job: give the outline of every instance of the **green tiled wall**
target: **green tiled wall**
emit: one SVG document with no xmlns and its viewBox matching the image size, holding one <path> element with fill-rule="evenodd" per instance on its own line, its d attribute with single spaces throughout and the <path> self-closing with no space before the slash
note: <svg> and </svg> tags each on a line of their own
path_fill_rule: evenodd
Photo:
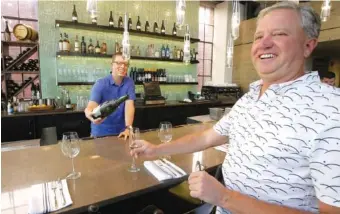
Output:
<svg viewBox="0 0 340 214">
<path fill-rule="evenodd" d="M 112 33 L 108 33 L 55 27 L 55 20 L 70 20 L 74 3 L 76 5 L 78 16 L 78 21 L 84 23 L 91 23 L 90 17 L 86 10 L 86 1 L 53 1 L 39 0 L 38 5 L 39 34 L 40 46 L 39 52 L 40 56 L 41 83 L 43 97 L 52 97 L 59 96 L 59 90 L 56 82 L 65 80 L 72 81 L 81 81 L 85 78 L 94 79 L 101 77 L 109 73 L 110 69 L 110 58 L 64 57 L 56 58 L 56 53 L 58 50 L 58 41 L 60 37 L 59 33 L 65 33 L 69 34 L 69 39 L 72 45 L 77 34 L 79 41 L 83 35 L 88 46 L 90 37 L 95 45 L 97 40 L 101 43 L 106 41 L 108 49 L 107 54 L 113 53 L 114 43 L 117 39 L 121 43 L 122 34 Z M 98 25 L 107 25 L 110 11 L 113 11 L 116 26 L 118 17 L 126 11 L 131 15 L 134 29 L 139 14 L 143 30 L 146 19 L 152 27 L 155 20 L 161 27 L 161 21 L 165 20 L 167 34 L 171 34 L 173 24 L 175 21 L 175 1 L 106 1 L 98 1 L 98 8 L 99 12 L 98 21 Z M 170 76 L 181 76 L 185 74 L 190 74 L 196 78 L 196 73 L 197 65 L 185 65 L 181 63 L 175 63 L 151 61 L 131 60 L 131 66 L 136 67 L 159 68 L 165 68 Z M 163 44 L 169 44 L 170 49 L 176 46 L 182 48 L 184 42 L 159 39 L 153 39 L 145 37 L 130 36 L 130 41 L 131 45 L 139 46 L 142 56 L 148 44 L 154 44 L 157 48 Z M 198 38 L 198 23 L 199 1 L 191 1 L 187 2 L 186 21 L 190 27 L 191 37 Z M 197 86 L 180 86 L 176 85 L 172 86 L 161 86 L 162 92 L 170 92 L 169 99 L 181 99 L 186 96 L 187 90 L 196 91 Z M 76 95 L 88 95 L 92 86 L 64 86 L 70 91 L 73 102 L 75 99 Z M 141 92 L 143 87 L 137 86 L 136 91 Z M 183 36 L 183 31 L 178 30 L 178 35 Z M 192 44 L 191 48 L 197 49 L 197 44 Z"/>
</svg>

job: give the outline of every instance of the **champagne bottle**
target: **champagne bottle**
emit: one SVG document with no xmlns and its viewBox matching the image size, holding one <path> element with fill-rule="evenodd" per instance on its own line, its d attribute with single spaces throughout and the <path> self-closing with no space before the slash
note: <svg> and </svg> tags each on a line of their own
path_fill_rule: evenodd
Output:
<svg viewBox="0 0 340 214">
<path fill-rule="evenodd" d="M 137 20 L 136 30 L 141 31 L 141 27 L 140 18 L 138 15 L 138 22 Z"/>
<path fill-rule="evenodd" d="M 74 5 L 72 15 L 72 21 L 76 23 L 78 22 L 78 19 L 76 10 L 76 6 L 74 4 L 73 7 Z"/>
<path fill-rule="evenodd" d="M 177 34 L 176 23 L 174 23 L 173 30 L 172 31 L 172 35 L 176 36 Z"/>
<path fill-rule="evenodd" d="M 101 50 L 99 45 L 99 41 L 97 39 L 97 45 L 95 47 L 95 52 L 96 54 L 100 54 Z"/>
<path fill-rule="evenodd" d="M 161 33 L 161 34 L 165 34 L 165 31 L 164 20 L 162 20 Z"/>
<path fill-rule="evenodd" d="M 123 28 L 123 21 L 121 16 L 120 15 L 118 22 L 118 26 L 119 28 Z"/>
<path fill-rule="evenodd" d="M 76 37 L 74 45 L 74 51 L 76 52 L 80 52 L 79 45 L 78 35 L 76 35 Z"/>
<path fill-rule="evenodd" d="M 110 27 L 114 27 L 114 21 L 112 13 L 112 11 L 110 11 L 109 24 Z"/>
<path fill-rule="evenodd" d="M 124 95 L 116 100 L 113 100 L 107 101 L 96 107 L 92 112 L 92 117 L 95 119 L 99 118 L 103 119 L 110 115 L 112 113 L 116 111 L 120 104 L 126 101 L 129 97 L 128 95 Z"/>
<path fill-rule="evenodd" d="M 149 27 L 150 29 L 149 23 L 150 22 L 146 21 L 145 28 L 145 32 L 149 32 Z"/>
<path fill-rule="evenodd" d="M 131 30 L 132 28 L 132 21 L 131 16 L 128 20 L 128 30 Z"/>
<path fill-rule="evenodd" d="M 82 54 L 86 54 L 86 44 L 84 40 L 84 36 L 82 37 L 81 48 L 81 52 Z"/>
<path fill-rule="evenodd" d="M 11 34 L 9 30 L 8 23 L 8 21 L 5 21 L 6 26 L 4 34 L 4 37 L 5 41 L 11 41 Z"/>
<path fill-rule="evenodd" d="M 158 26 L 157 22 L 154 22 L 153 31 L 154 33 L 158 33 Z"/>
</svg>

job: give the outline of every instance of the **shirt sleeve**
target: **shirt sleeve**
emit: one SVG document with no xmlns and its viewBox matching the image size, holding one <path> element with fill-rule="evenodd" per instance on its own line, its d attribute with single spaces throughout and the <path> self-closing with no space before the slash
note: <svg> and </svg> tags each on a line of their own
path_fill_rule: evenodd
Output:
<svg viewBox="0 0 340 214">
<path fill-rule="evenodd" d="M 313 146 L 311 150 L 310 157 L 310 171 L 312 179 L 315 189 L 317 198 L 324 203 L 337 207 L 340 207 L 340 116 L 335 115 L 331 118 L 326 121 L 327 125 L 325 127 L 322 132 L 319 133 L 312 144 Z"/>
<path fill-rule="evenodd" d="M 93 101 L 99 104 L 101 104 L 102 98 L 102 94 L 103 84 L 101 80 L 97 80 L 92 88 L 90 97 L 90 101 Z"/>
<path fill-rule="evenodd" d="M 127 92 L 129 96 L 129 100 L 136 100 L 135 89 L 135 85 L 132 79 L 130 79 L 130 83 L 128 88 L 128 92 Z"/>
<path fill-rule="evenodd" d="M 228 114 L 223 116 L 213 127 L 213 128 L 215 131 L 216 132 L 220 135 L 224 136 L 228 136 L 229 135 L 230 119 L 230 115 L 232 111 L 232 109 Z"/>
</svg>

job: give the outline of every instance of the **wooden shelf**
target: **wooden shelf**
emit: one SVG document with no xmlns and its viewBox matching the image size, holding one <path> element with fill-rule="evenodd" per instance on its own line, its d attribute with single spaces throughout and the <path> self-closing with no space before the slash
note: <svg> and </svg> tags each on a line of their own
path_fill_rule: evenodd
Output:
<svg viewBox="0 0 340 214">
<path fill-rule="evenodd" d="M 92 85 L 95 83 L 93 82 L 58 82 L 58 86 L 63 86 L 67 85 L 71 86 L 84 85 Z M 177 82 L 168 82 L 164 83 L 158 83 L 161 85 L 198 85 L 198 82 L 181 82 L 183 83 Z M 143 83 L 135 83 L 135 85 L 143 85 Z"/>
<path fill-rule="evenodd" d="M 39 44 L 37 42 L 21 41 L 2 41 L 2 44 L 5 46 L 9 46 L 24 47 L 33 47 Z"/>
<path fill-rule="evenodd" d="M 38 45 L 35 45 L 34 47 L 18 58 L 11 63 L 6 69 L 6 71 L 10 70 L 15 64 L 21 63 L 25 61 L 35 53 L 38 49 Z"/>
<path fill-rule="evenodd" d="M 123 28 L 111 27 L 103 25 L 97 25 L 85 23 L 75 23 L 71 21 L 57 20 L 56 19 L 55 24 L 56 27 L 67 28 L 80 29 L 84 30 L 97 31 L 103 32 L 103 31 L 107 32 L 118 33 L 123 33 L 124 29 Z M 164 34 L 150 32 L 140 31 L 134 30 L 132 29 L 128 31 L 130 35 L 142 36 L 147 37 L 159 39 L 164 39 L 176 41 L 183 41 L 184 37 L 179 36 L 175 36 L 167 34 L 163 35 Z M 200 41 L 200 40 L 196 38 L 192 38 L 190 39 L 191 43 L 196 43 Z"/>
<path fill-rule="evenodd" d="M 64 56 L 75 56 L 84 57 L 103 58 L 111 58 L 112 56 L 113 55 L 105 54 L 85 54 L 74 52 L 58 52 L 56 53 L 57 57 Z M 174 62 L 183 63 L 183 61 L 178 59 L 168 59 L 151 57 L 133 56 L 131 56 L 131 59 L 134 60 L 146 60 L 155 61 L 170 62 Z M 192 61 L 191 64 L 196 64 L 200 62 L 196 60 L 197 61 Z"/>
<path fill-rule="evenodd" d="M 39 71 L 4 71 L 6 72 L 2 72 L 5 74 L 39 74 Z"/>
<path fill-rule="evenodd" d="M 40 75 L 37 75 L 33 78 L 19 89 L 19 90 L 14 93 L 12 97 L 16 96 L 20 93 L 29 85 L 36 80 L 39 76 Z"/>
</svg>

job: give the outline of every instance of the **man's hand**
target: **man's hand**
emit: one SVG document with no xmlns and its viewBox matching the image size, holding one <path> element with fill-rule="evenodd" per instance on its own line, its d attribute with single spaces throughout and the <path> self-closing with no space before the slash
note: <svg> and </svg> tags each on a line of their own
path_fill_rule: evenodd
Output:
<svg viewBox="0 0 340 214">
<path fill-rule="evenodd" d="M 208 203 L 218 206 L 222 204 L 229 198 L 226 187 L 224 186 L 217 180 L 206 172 L 204 171 L 197 171 L 199 172 L 195 172 L 191 173 L 188 179 L 190 194 L 193 198 L 198 198 Z"/>
<path fill-rule="evenodd" d="M 92 117 L 92 113 L 88 111 L 85 111 L 85 116 L 93 123 L 97 125 L 102 123 L 105 119 L 104 117 L 104 119 L 100 118 L 95 119 Z"/>
<path fill-rule="evenodd" d="M 129 136 L 129 131 L 130 130 L 126 129 L 118 135 L 118 138 L 124 137 L 124 141 L 125 139 L 126 141 Z"/>
<path fill-rule="evenodd" d="M 131 156 L 135 156 L 137 158 L 139 157 L 152 158 L 156 156 L 157 146 L 147 141 L 143 140 L 136 140 L 136 144 L 141 146 L 137 148 L 131 150 L 130 153 Z"/>
</svg>

